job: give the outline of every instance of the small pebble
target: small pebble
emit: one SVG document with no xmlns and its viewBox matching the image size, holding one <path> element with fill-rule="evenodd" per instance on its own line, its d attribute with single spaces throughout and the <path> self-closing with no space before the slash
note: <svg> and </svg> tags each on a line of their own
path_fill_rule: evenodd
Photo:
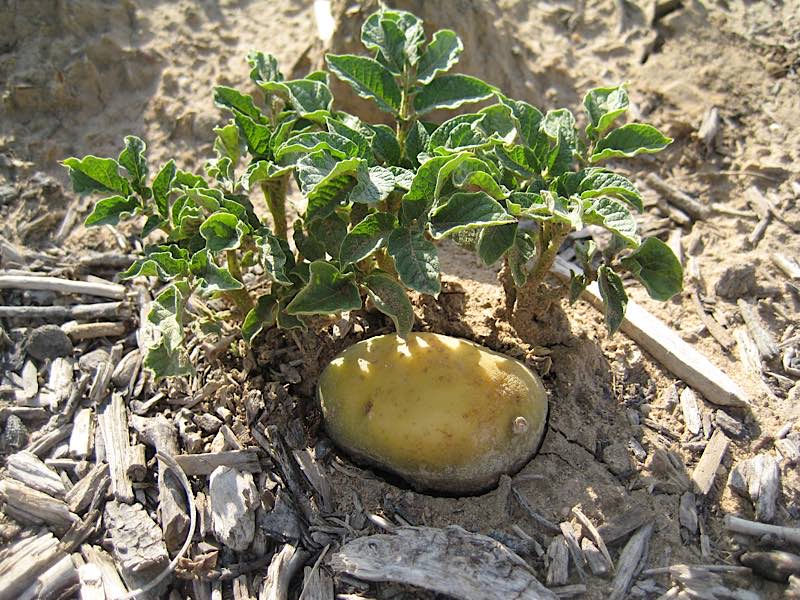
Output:
<svg viewBox="0 0 800 600">
<path fill-rule="evenodd" d="M 73 344 L 67 335 L 57 325 L 48 324 L 39 327 L 31 331 L 28 336 L 25 347 L 28 355 L 38 360 L 53 359 L 59 357 L 63 357 L 70 356 L 73 351 Z"/>
</svg>

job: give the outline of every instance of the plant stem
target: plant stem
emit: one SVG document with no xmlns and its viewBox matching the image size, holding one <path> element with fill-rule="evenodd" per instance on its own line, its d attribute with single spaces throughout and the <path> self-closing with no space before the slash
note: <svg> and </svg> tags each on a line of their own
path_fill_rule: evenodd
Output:
<svg viewBox="0 0 800 600">
<path fill-rule="evenodd" d="M 236 305 L 244 317 L 254 306 L 252 299 L 246 289 L 243 286 L 241 289 L 228 291 L 226 294 Z M 226 253 L 227 264 L 232 276 L 244 285 L 241 269 L 236 250 L 227 250 Z"/>
<path fill-rule="evenodd" d="M 409 128 L 416 118 L 410 93 L 411 84 L 415 77 L 408 69 L 405 69 L 401 78 L 401 104 L 399 113 L 397 119 L 397 136 L 401 151 L 401 156 L 405 155 L 405 143 Z"/>
<path fill-rule="evenodd" d="M 275 235 L 280 238 L 286 240 L 288 233 L 288 229 L 286 211 L 286 193 L 288 185 L 288 174 L 277 179 L 265 181 L 260 184 L 269 210 L 272 217 Z"/>
<path fill-rule="evenodd" d="M 562 244 L 570 232 L 569 228 L 560 224 L 552 224 L 544 223 L 541 234 L 541 242 L 540 251 L 537 255 L 536 261 L 533 268 L 529 274 L 528 281 L 525 286 L 529 289 L 537 289 L 549 272 L 554 262 L 558 252 Z"/>
</svg>

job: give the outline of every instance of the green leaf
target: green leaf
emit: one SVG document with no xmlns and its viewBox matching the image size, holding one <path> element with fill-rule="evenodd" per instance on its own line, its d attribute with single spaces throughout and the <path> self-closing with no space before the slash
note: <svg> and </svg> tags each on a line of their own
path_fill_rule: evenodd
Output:
<svg viewBox="0 0 800 600">
<path fill-rule="evenodd" d="M 629 105 L 629 98 L 624 86 L 595 88 L 589 91 L 584 98 L 583 104 L 590 121 L 586 129 L 588 135 L 593 138 L 601 134 L 611 126 L 617 118 L 625 112 Z"/>
<path fill-rule="evenodd" d="M 349 202 L 354 202 L 368 204 L 373 204 L 385 200 L 395 187 L 395 180 L 391 171 L 383 167 L 377 166 L 367 168 L 363 163 L 356 173 L 356 184 L 348 196 Z"/>
<path fill-rule="evenodd" d="M 419 155 L 428 147 L 430 137 L 424 125 L 418 121 L 414 121 L 411 125 L 405 139 L 404 157 L 409 164 L 413 167 L 418 167 L 420 163 Z"/>
<path fill-rule="evenodd" d="M 369 139 L 375 135 L 369 128 L 357 129 L 339 120 L 329 118 L 325 121 L 330 132 L 337 134 L 349 140 L 355 147 L 357 151 L 347 156 L 355 156 L 366 159 L 370 159 L 372 155 L 371 148 L 372 141 Z M 353 117 L 355 126 L 360 126 L 360 122 Z"/>
<path fill-rule="evenodd" d="M 275 236 L 267 230 L 262 230 L 256 239 L 259 250 L 259 256 L 263 267 L 270 279 L 280 285 L 286 286 L 293 285 L 288 275 L 288 269 L 294 265 L 294 257 L 292 254 L 287 242 Z"/>
<path fill-rule="evenodd" d="M 544 118 L 543 114 L 536 108 L 526 102 L 509 99 L 504 97 L 500 97 L 501 103 L 511 111 L 511 117 L 520 140 L 522 144 L 531 148 L 537 147 L 542 141 L 542 133 L 540 127 Z"/>
<path fill-rule="evenodd" d="M 235 115 L 240 114 L 248 117 L 256 123 L 265 124 L 267 119 L 255 105 L 253 97 L 226 86 L 218 86 L 214 88 L 214 101 L 217 106 L 231 111 Z"/>
<path fill-rule="evenodd" d="M 200 225 L 199 232 L 202 237 L 206 240 L 207 247 L 213 252 L 235 249 L 239 247 L 244 230 L 245 225 L 234 215 L 228 212 L 216 212 L 210 216 Z"/>
<path fill-rule="evenodd" d="M 485 192 L 496 200 L 505 199 L 508 195 L 495 180 L 492 176 L 483 171 L 465 169 L 461 165 L 453 174 L 452 177 L 453 184 L 460 188 L 472 191 L 476 188 Z"/>
<path fill-rule="evenodd" d="M 163 281 L 188 274 L 189 270 L 188 251 L 173 245 L 160 245 L 147 248 L 145 257 L 138 259 L 126 270 L 119 275 L 122 280 L 130 279 L 141 276 L 157 277 Z"/>
<path fill-rule="evenodd" d="M 323 217 L 330 213 L 338 202 L 343 199 L 342 195 L 353 183 L 358 170 L 364 168 L 365 160 L 356 158 L 338 160 L 324 150 L 312 153 L 299 160 L 297 164 L 297 176 L 300 183 L 301 190 L 308 199 L 306 215 L 308 219 Z"/>
<path fill-rule="evenodd" d="M 386 273 L 379 271 L 374 271 L 366 278 L 365 283 L 370 297 L 377 308 L 391 318 L 399 335 L 404 338 L 411 331 L 414 321 L 414 315 L 413 308 L 405 290 L 393 277 Z"/>
<path fill-rule="evenodd" d="M 434 295 L 438 294 L 441 290 L 439 262 L 437 251 L 435 246 L 425 238 L 423 232 L 401 228 L 393 230 L 387 241 L 387 251 L 394 258 L 396 269 L 401 280 L 406 286 L 419 292 Z"/>
<path fill-rule="evenodd" d="M 499 162 L 501 166 L 524 179 L 529 179 L 538 174 L 542 167 L 534 154 L 526 147 L 519 145 L 515 145 L 510 147 L 497 146 L 494 150 Z"/>
<path fill-rule="evenodd" d="M 400 222 L 404 225 L 410 225 L 413 220 L 422 218 L 426 214 L 433 202 L 437 184 L 439 172 L 443 166 L 455 158 L 451 156 L 435 157 L 427 161 L 420 166 L 412 182 L 410 190 L 403 196 L 400 214 Z"/>
<path fill-rule="evenodd" d="M 361 36 L 362 43 L 369 49 L 379 51 L 379 57 L 396 73 L 401 74 L 405 61 L 414 66 L 419 60 L 418 47 L 424 40 L 424 33 L 421 20 L 410 12 L 391 10 L 381 10 L 369 16 L 362 27 Z"/>
<path fill-rule="evenodd" d="M 341 245 L 339 259 L 342 264 L 346 264 L 358 262 L 366 258 L 383 245 L 390 234 L 397 224 L 397 218 L 389 213 L 379 212 L 368 215 L 348 232 Z"/>
<path fill-rule="evenodd" d="M 169 160 L 161 169 L 154 180 L 152 186 L 153 195 L 158 213 L 162 218 L 167 219 L 169 216 L 169 197 L 176 174 L 176 166 L 174 160 Z"/>
<path fill-rule="evenodd" d="M 293 238 L 295 245 L 302 257 L 309 261 L 320 260 L 325 258 L 325 250 L 321 242 L 310 236 L 307 236 L 302 221 L 299 219 L 293 223 Z"/>
<path fill-rule="evenodd" d="M 680 262 L 668 245 L 656 238 L 647 238 L 636 251 L 621 261 L 623 266 L 631 272 L 645 287 L 652 298 L 657 300 L 664 301 L 668 300 L 683 289 L 683 272 Z"/>
<path fill-rule="evenodd" d="M 395 166 L 389 166 L 389 170 L 395 178 L 395 188 L 399 190 L 408 191 L 412 188 L 411 187 L 415 173 L 411 170 Z"/>
<path fill-rule="evenodd" d="M 286 312 L 291 315 L 329 314 L 361 308 L 362 302 L 360 294 L 352 273 L 348 274 L 343 274 L 331 264 L 324 261 L 315 261 L 310 264 L 310 278 L 308 283 L 294 298 L 286 307 Z"/>
<path fill-rule="evenodd" d="M 241 156 L 243 144 L 239 134 L 239 129 L 234 122 L 222 127 L 212 129 L 217 135 L 214 142 L 214 149 L 219 159 L 225 158 L 229 159 L 233 168 L 237 165 Z"/>
<path fill-rule="evenodd" d="M 507 258 L 514 282 L 517 287 L 523 286 L 526 282 L 528 277 L 528 272 L 527 263 L 535 256 L 535 243 L 532 237 L 528 232 L 518 228 L 513 246 L 507 252 Z"/>
<path fill-rule="evenodd" d="M 331 109 L 333 98 L 331 91 L 325 83 L 310 79 L 300 79 L 282 82 L 265 82 L 259 85 L 267 94 L 273 93 L 282 96 L 301 117 L 315 119 L 320 114 L 320 119 L 323 123 L 325 115 Z"/>
<path fill-rule="evenodd" d="M 249 117 L 238 113 L 234 115 L 234 120 L 241 133 L 244 138 L 249 151 L 255 157 L 260 157 L 265 156 L 269 153 L 271 145 L 271 131 L 269 126 L 264 124 L 259 123 Z"/>
<path fill-rule="evenodd" d="M 213 260 L 208 249 L 203 249 L 193 255 L 190 264 L 190 269 L 193 275 L 198 279 L 201 289 L 208 293 L 241 289 L 244 285 L 231 275 L 228 269 L 219 267 Z"/>
<path fill-rule="evenodd" d="M 99 201 L 96 205 L 85 221 L 85 226 L 112 225 L 117 225 L 121 218 L 132 215 L 141 205 L 137 198 L 133 196 L 126 197 L 120 196 L 114 196 Z"/>
<path fill-rule="evenodd" d="M 436 240 L 459 231 L 503 224 L 516 221 L 498 202 L 484 192 L 460 192 L 452 195 L 447 202 L 434 210 L 431 214 L 430 221 L 432 235 Z"/>
<path fill-rule="evenodd" d="M 436 128 L 430 136 L 426 149 L 430 153 L 438 147 L 442 147 L 446 145 L 452 131 L 462 124 L 471 124 L 479 121 L 483 118 L 481 114 L 474 113 L 470 114 L 458 115 L 444 122 Z"/>
<path fill-rule="evenodd" d="M 626 178 L 615 173 L 602 170 L 593 170 L 581 180 L 577 191 L 583 199 L 591 198 L 603 195 L 609 195 L 616 196 L 626 201 L 640 212 L 643 212 L 644 208 L 642 198 L 640 194 L 632 182 Z"/>
<path fill-rule="evenodd" d="M 126 136 L 124 139 L 125 147 L 118 157 L 118 163 L 127 170 L 130 176 L 130 180 L 133 188 L 141 194 L 145 189 L 148 170 L 145 154 L 146 146 L 144 142 L 139 138 L 135 136 Z"/>
<path fill-rule="evenodd" d="M 487 137 L 499 137 L 503 142 L 508 144 L 513 142 L 517 130 L 509 108 L 501 104 L 494 104 L 481 109 L 477 114 L 481 117 L 478 125 Z"/>
<path fill-rule="evenodd" d="M 637 247 L 640 243 L 636 220 L 627 207 L 621 202 L 612 198 L 603 196 L 593 200 L 584 201 L 591 203 L 584 211 L 583 219 L 586 223 L 598 225 L 618 235 L 630 245 Z"/>
<path fill-rule="evenodd" d="M 115 192 L 127 197 L 130 193 L 130 187 L 126 179 L 119 175 L 119 164 L 112 158 L 101 158 L 91 155 L 87 155 L 83 159 L 71 158 L 66 159 L 61 163 L 66 166 L 73 186 L 73 191 L 80 194 L 98 191 L 103 192 Z"/>
<path fill-rule="evenodd" d="M 595 269 L 593 266 L 593 259 L 597 252 L 598 248 L 595 242 L 591 238 L 585 242 L 578 240 L 574 243 L 574 248 L 576 256 L 576 260 L 583 270 L 585 274 L 590 275 L 594 280 L 595 274 Z"/>
<path fill-rule="evenodd" d="M 184 349 L 180 348 L 171 348 L 163 339 L 155 345 L 148 349 L 143 362 L 143 366 L 151 371 L 154 375 L 157 381 L 163 378 L 186 376 L 193 374 L 195 370 L 192 366 Z"/>
<path fill-rule="evenodd" d="M 548 170 L 551 175 L 557 175 L 570 170 L 577 145 L 577 135 L 574 116 L 568 109 L 549 110 L 541 124 L 541 129 L 556 142 L 550 153 L 548 163 Z"/>
<path fill-rule="evenodd" d="M 265 294 L 258 298 L 255 305 L 244 318 L 241 328 L 241 332 L 242 336 L 247 343 L 251 344 L 254 338 L 265 329 L 270 327 L 275 324 L 277 315 L 278 304 L 275 298 L 272 294 Z"/>
<path fill-rule="evenodd" d="M 332 72 L 343 81 L 347 82 L 359 96 L 369 99 L 373 99 L 381 110 L 392 113 L 396 113 L 400 110 L 401 92 L 391 72 L 385 67 L 373 59 L 359 56 L 327 54 L 326 59 L 327 63 Z"/>
<path fill-rule="evenodd" d="M 401 149 L 394 132 L 390 127 L 382 124 L 368 126 L 375 134 L 372 143 L 372 151 L 378 162 L 382 162 L 385 165 L 397 165 L 401 159 Z"/>
<path fill-rule="evenodd" d="M 418 115 L 422 115 L 437 109 L 454 109 L 466 103 L 479 102 L 492 96 L 498 89 L 474 77 L 461 74 L 439 76 L 423 87 L 414 98 L 414 107 Z"/>
<path fill-rule="evenodd" d="M 646 124 L 632 123 L 623 126 L 610 132 L 607 136 L 598 141 L 590 158 L 590 162 L 597 162 L 601 160 L 618 157 L 632 157 L 642 153 L 656 153 L 666 148 L 674 140 L 665 136 L 655 127 Z"/>
<path fill-rule="evenodd" d="M 569 299 L 570 304 L 574 304 L 580 297 L 588 285 L 589 282 L 583 273 L 577 274 L 571 271 L 570 272 Z"/>
<path fill-rule="evenodd" d="M 447 71 L 458 62 L 459 56 L 463 50 L 463 44 L 455 32 L 446 29 L 437 31 L 421 56 L 417 69 L 417 81 L 424 84 L 430 83 L 437 74 Z"/>
<path fill-rule="evenodd" d="M 270 161 L 262 160 L 251 163 L 241 178 L 240 183 L 245 191 L 251 191 L 254 185 L 262 182 L 276 179 L 290 172 L 293 167 L 289 166 L 283 167 L 276 165 Z"/>
<path fill-rule="evenodd" d="M 502 225 L 484 228 L 481 232 L 478 244 L 478 254 L 485 265 L 490 266 L 499 260 L 507 251 L 513 247 L 515 241 L 518 223 L 508 223 Z"/>
<path fill-rule="evenodd" d="M 331 154 L 340 158 L 352 157 L 358 153 L 358 148 L 352 141 L 336 133 L 322 132 L 309 132 L 296 135 L 288 139 L 275 153 L 275 159 L 281 161 L 287 154 L 297 154 L 301 155 L 321 150 L 326 150 Z"/>
<path fill-rule="evenodd" d="M 347 221 L 334 212 L 325 217 L 314 220 L 308 224 L 308 231 L 312 238 L 320 243 L 327 254 L 334 258 L 339 256 L 342 243 L 347 233 Z"/>
<path fill-rule="evenodd" d="M 603 303 L 605 320 L 609 333 L 613 334 L 618 331 L 622 323 L 624 317 L 628 299 L 621 278 L 610 268 L 604 265 L 598 269 L 598 284 Z"/>
<path fill-rule="evenodd" d="M 283 76 L 279 69 L 278 61 L 273 55 L 255 51 L 251 51 L 247 57 L 247 61 L 251 68 L 250 78 L 258 84 L 271 81 L 283 81 Z"/>
</svg>

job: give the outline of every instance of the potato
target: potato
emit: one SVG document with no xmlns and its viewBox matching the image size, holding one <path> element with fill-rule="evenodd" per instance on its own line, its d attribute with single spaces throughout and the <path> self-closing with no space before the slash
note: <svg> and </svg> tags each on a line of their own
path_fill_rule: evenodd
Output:
<svg viewBox="0 0 800 600">
<path fill-rule="evenodd" d="M 354 344 L 332 361 L 321 376 L 318 392 L 327 432 L 335 443 L 356 459 L 400 476 L 418 490 L 458 494 L 476 493 L 495 486 L 501 474 L 516 472 L 531 458 L 538 448 L 544 432 L 547 412 L 547 397 L 540 379 L 520 362 L 468 341 L 432 333 L 412 333 L 405 340 L 394 334 L 376 337 Z"/>
</svg>

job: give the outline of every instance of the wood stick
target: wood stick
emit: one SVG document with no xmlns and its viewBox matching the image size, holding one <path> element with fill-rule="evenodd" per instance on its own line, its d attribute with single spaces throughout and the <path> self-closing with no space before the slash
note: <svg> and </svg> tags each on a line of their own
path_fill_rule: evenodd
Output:
<svg viewBox="0 0 800 600">
<path fill-rule="evenodd" d="M 93 412 L 91 408 L 85 408 L 78 411 L 73 422 L 73 427 L 69 443 L 70 455 L 78 459 L 87 459 L 91 454 L 93 449 L 94 431 L 94 425 Z"/>
<path fill-rule="evenodd" d="M 252 473 L 262 472 L 262 468 L 255 450 L 234 450 L 214 453 L 190 454 L 175 455 L 174 458 L 188 476 L 208 475 L 221 465 Z"/>
<path fill-rule="evenodd" d="M 572 507 L 572 512 L 589 533 L 593 539 L 602 556 L 605 560 L 609 569 L 613 570 L 613 561 L 607 548 L 603 538 L 598 530 L 594 525 L 582 511 L 576 507 Z"/>
<path fill-rule="evenodd" d="M 106 598 L 120 598 L 124 596 L 128 593 L 128 589 L 122 579 L 110 555 L 100 547 L 84 544 L 81 548 L 81 553 L 87 564 L 92 564 L 96 566 L 100 572 L 106 596 Z"/>
<path fill-rule="evenodd" d="M 66 306 L 0 306 L 0 318 L 10 318 L 27 320 L 68 321 L 72 320 L 79 321 L 98 319 L 111 319 L 126 318 L 130 315 L 127 305 L 122 302 L 106 302 L 108 303 L 85 304 Z"/>
<path fill-rule="evenodd" d="M 78 323 L 73 320 L 62 325 L 61 328 L 70 338 L 74 342 L 89 339 L 94 339 L 104 337 L 123 337 L 128 329 L 124 322 L 108 322 Z"/>
<path fill-rule="evenodd" d="M 626 313 L 620 329 L 652 355 L 656 361 L 705 397 L 711 403 L 727 406 L 749 406 L 750 402 L 745 393 L 741 388 L 703 355 L 683 340 L 669 327 L 632 300 L 629 300 Z M 602 299 L 596 281 L 586 288 L 583 297 L 599 310 L 602 310 Z M 569 277 L 570 269 L 575 272 L 580 272 L 580 268 L 557 258 L 552 271 L 566 281 Z"/>
<path fill-rule="evenodd" d="M 670 202 L 691 216 L 696 220 L 706 220 L 710 215 L 710 208 L 701 203 L 687 194 L 671 186 L 654 173 L 649 173 L 645 178 L 646 183 L 655 191 L 660 193 L 667 197 Z"/>
<path fill-rule="evenodd" d="M 519 504 L 528 515 L 533 519 L 536 524 L 549 533 L 554 534 L 561 534 L 560 528 L 556 525 L 535 511 L 532 507 L 529 502 L 516 488 L 512 487 L 512 493 Z"/>
<path fill-rule="evenodd" d="M 771 255 L 772 262 L 788 277 L 793 280 L 800 280 L 800 265 L 793 259 L 784 254 L 779 253 L 775 253 Z"/>
<path fill-rule="evenodd" d="M 259 600 L 288 600 L 290 583 L 295 574 L 302 566 L 305 561 L 307 553 L 290 544 L 286 544 L 279 552 L 275 554 L 267 570 L 266 576 L 259 591 Z"/>
<path fill-rule="evenodd" d="M 697 313 L 706 328 L 711 335 L 726 351 L 730 351 L 734 345 L 734 341 L 723 326 L 711 315 L 707 313 L 700 299 L 697 289 L 691 293 L 691 298 Z"/>
<path fill-rule="evenodd" d="M 650 538 L 654 529 L 654 525 L 650 523 L 641 528 L 633 535 L 624 548 L 620 556 L 617 567 L 617 574 L 612 583 L 612 589 L 608 600 L 623 600 L 626 596 L 639 565 L 647 553 Z"/>
<path fill-rule="evenodd" d="M 48 569 L 37 577 L 31 584 L 18 598 L 18 600 L 31 600 L 45 598 L 51 598 L 62 597 L 61 592 L 68 592 L 67 588 L 73 586 L 77 587 L 78 581 L 78 575 L 71 557 L 64 555 L 58 560 Z"/>
<path fill-rule="evenodd" d="M 701 417 L 697 403 L 697 396 L 691 388 L 687 387 L 680 393 L 680 403 L 684 421 L 687 429 L 694 435 L 699 434 L 701 429 Z"/>
<path fill-rule="evenodd" d="M 102 462 L 96 464 L 84 477 L 67 492 L 65 499 L 69 507 L 73 512 L 78 513 L 87 508 L 98 491 L 102 493 L 106 486 L 110 483 L 109 470 L 108 464 Z"/>
<path fill-rule="evenodd" d="M 724 524 L 727 529 L 732 532 L 755 537 L 759 537 L 767 535 L 771 535 L 796 545 L 800 546 L 800 528 L 795 528 L 771 525 L 748 520 L 730 515 L 725 515 L 724 520 Z"/>
<path fill-rule="evenodd" d="M 6 464 L 9 476 L 34 489 L 54 497 L 63 499 L 66 492 L 65 486 L 58 474 L 50 468 L 35 455 L 29 452 L 23 451 L 9 456 Z"/>
<path fill-rule="evenodd" d="M 553 586 L 564 585 L 567 581 L 569 577 L 569 555 L 568 544 L 563 536 L 555 536 L 551 541 L 547 550 L 547 557 L 548 565 L 545 582 L 547 586 Z"/>
<path fill-rule="evenodd" d="M 77 281 L 53 277 L 10 275 L 0 275 L 0 289 L 15 289 L 49 291 L 65 294 L 78 294 L 105 297 L 117 300 L 124 299 L 126 290 L 124 286 L 112 283 Z"/>
</svg>

